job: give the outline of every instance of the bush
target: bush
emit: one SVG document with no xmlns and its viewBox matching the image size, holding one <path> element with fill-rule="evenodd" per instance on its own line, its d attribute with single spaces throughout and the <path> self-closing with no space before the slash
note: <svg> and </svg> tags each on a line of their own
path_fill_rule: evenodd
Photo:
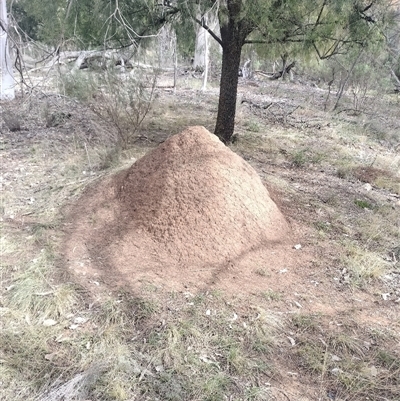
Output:
<svg viewBox="0 0 400 401">
<path fill-rule="evenodd" d="M 121 75 L 116 74 L 114 70 L 107 70 L 102 75 L 102 85 L 99 89 L 94 102 L 92 101 L 91 106 L 94 112 L 103 119 L 112 124 L 116 130 L 118 143 L 124 150 L 131 143 L 148 112 L 150 109 L 156 82 L 156 76 L 153 74 L 145 74 L 135 70 L 136 75 L 131 74 Z"/>
<path fill-rule="evenodd" d="M 121 149 L 126 149 L 132 141 L 147 114 L 150 109 L 156 82 L 156 76 L 154 72 L 148 73 L 144 73 L 138 70 L 134 70 L 129 73 L 123 74 L 112 68 L 98 72 L 77 71 L 73 73 L 63 74 L 61 81 L 61 87 L 63 92 L 68 96 L 73 97 L 83 102 L 88 103 L 93 112 L 103 120 L 114 128 L 109 134 Z"/>
</svg>

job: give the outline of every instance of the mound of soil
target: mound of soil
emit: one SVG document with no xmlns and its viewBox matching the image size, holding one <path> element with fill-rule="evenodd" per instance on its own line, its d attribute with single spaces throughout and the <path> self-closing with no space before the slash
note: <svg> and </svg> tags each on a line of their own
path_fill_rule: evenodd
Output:
<svg viewBox="0 0 400 401">
<path fill-rule="evenodd" d="M 136 163 L 118 179 L 116 201 L 121 204 L 122 219 L 130 222 L 130 235 L 134 235 L 137 229 L 143 229 L 153 238 L 165 246 L 175 261 L 189 268 L 194 265 L 225 263 L 238 257 L 252 248 L 268 242 L 281 240 L 287 229 L 286 223 L 254 169 L 203 127 L 193 127 L 169 139 Z"/>
<path fill-rule="evenodd" d="M 213 282 L 216 274 L 256 257 L 258 264 L 261 254 L 265 268 L 272 262 L 271 251 L 284 242 L 289 232 L 288 225 L 253 168 L 203 127 L 191 127 L 180 134 L 173 136 L 134 164 L 127 170 L 109 178 L 87 192 L 74 207 L 72 215 L 74 226 L 66 246 L 69 262 L 75 261 L 75 271 L 85 274 L 113 275 L 116 280 L 122 282 L 154 277 L 170 280 L 172 276 L 186 280 L 189 276 L 196 281 Z M 200 274 L 194 279 L 192 272 L 208 272 L 206 281 Z"/>
</svg>

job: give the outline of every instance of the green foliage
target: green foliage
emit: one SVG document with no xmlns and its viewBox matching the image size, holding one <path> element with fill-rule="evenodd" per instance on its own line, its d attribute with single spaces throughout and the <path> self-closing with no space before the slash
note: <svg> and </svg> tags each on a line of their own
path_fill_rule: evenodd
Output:
<svg viewBox="0 0 400 401">
<path fill-rule="evenodd" d="M 191 58 L 195 51 L 195 33 L 194 35 L 195 29 L 193 23 L 190 19 L 180 18 L 177 22 L 173 24 L 174 29 L 176 34 L 179 39 L 177 43 L 178 49 L 180 54 L 185 58 Z M 190 24 L 187 23 L 190 22 Z"/>
<path fill-rule="evenodd" d="M 76 1 L 54 0 L 21 0 L 13 9 L 17 20 L 21 22 L 20 28 L 34 34 L 34 39 L 40 40 L 49 45 L 56 46 L 63 44 L 69 47 L 86 49 L 92 47 L 121 47 L 135 43 L 139 36 L 154 33 L 160 28 L 165 21 L 156 13 L 156 2 L 143 0 L 134 2 L 128 1 L 84 0 Z"/>
<path fill-rule="evenodd" d="M 11 13 L 14 20 L 22 31 L 31 39 L 36 40 L 38 39 L 37 33 L 39 26 L 39 24 L 34 15 L 28 14 L 22 3 L 17 3 L 13 2 L 11 6 Z"/>
<path fill-rule="evenodd" d="M 154 0 L 119 1 L 93 0 L 68 1 L 60 0 L 22 0 L 12 6 L 13 13 L 21 28 L 33 38 L 41 40 L 48 44 L 53 45 L 66 41 L 82 48 L 97 46 L 122 46 L 143 40 L 143 37 L 154 34 L 166 23 L 171 24 L 176 32 L 180 51 L 185 56 L 192 54 L 194 47 L 195 27 L 210 11 L 215 12 L 217 4 L 219 22 L 222 27 L 231 19 L 242 32 L 246 40 L 257 43 L 257 51 L 274 57 L 286 53 L 295 56 L 316 51 L 320 57 L 325 58 L 337 53 L 343 53 L 355 44 L 364 45 L 374 39 L 382 37 L 379 33 L 384 25 L 393 21 L 384 17 L 386 0 L 379 0 L 366 10 L 368 4 L 359 0 L 308 0 L 301 2 L 295 0 L 279 1 L 268 0 L 219 2 L 215 0 L 194 1 L 178 0 L 167 3 Z M 240 12 L 234 11 L 236 6 Z"/>
<path fill-rule="evenodd" d="M 365 200 L 356 199 L 355 201 L 354 199 L 354 204 L 363 209 L 373 209 L 374 206 L 369 202 Z"/>
<path fill-rule="evenodd" d="M 55 45 L 59 41 L 62 34 L 64 23 L 65 8 L 66 2 L 61 0 L 23 0 L 18 3 L 17 14 L 23 16 L 21 29 L 28 29 L 28 32 L 34 33 L 34 38 L 51 45 Z M 13 6 L 13 12 L 16 10 Z"/>
</svg>

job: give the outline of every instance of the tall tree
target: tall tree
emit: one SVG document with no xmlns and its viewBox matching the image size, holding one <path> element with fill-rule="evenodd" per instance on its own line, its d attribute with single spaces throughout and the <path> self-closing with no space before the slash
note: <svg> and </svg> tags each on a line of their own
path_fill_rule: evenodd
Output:
<svg viewBox="0 0 400 401">
<path fill-rule="evenodd" d="M 15 83 L 13 76 L 12 66 L 9 54 L 8 41 L 8 24 L 6 4 L 6 0 L 0 0 L 0 73 L 1 77 L 0 88 L 0 99 L 3 100 L 5 99 L 10 100 L 14 99 L 15 95 L 14 87 Z"/>
<path fill-rule="evenodd" d="M 229 142 L 233 134 L 236 105 L 238 78 L 238 70 L 243 46 L 247 43 L 260 43 L 268 47 L 290 45 L 296 44 L 305 51 L 314 50 L 320 58 L 328 58 L 336 54 L 345 52 L 354 45 L 365 46 L 367 41 L 371 39 L 371 30 L 376 21 L 373 11 L 379 0 L 366 2 L 362 0 L 302 0 L 273 0 L 269 1 L 257 0 L 252 1 L 240 0 L 220 0 L 219 8 L 220 36 L 210 32 L 220 43 L 223 50 L 219 105 L 215 133 L 225 142 Z"/>
<path fill-rule="evenodd" d="M 222 66 L 221 71 L 219 104 L 215 132 L 225 143 L 229 143 L 234 132 L 239 68 L 243 46 L 248 43 L 259 43 L 267 48 L 294 46 L 308 52 L 312 49 L 320 59 L 324 59 L 347 52 L 353 46 L 364 46 L 376 36 L 379 14 L 375 15 L 381 4 L 386 4 L 389 0 L 224 0 L 163 0 L 163 16 L 165 21 L 176 19 L 179 14 L 181 23 L 189 19 L 195 20 L 222 46 Z M 214 32 L 199 14 L 199 8 L 204 14 L 211 8 L 218 8 L 219 32 Z"/>
<path fill-rule="evenodd" d="M 389 69 L 397 92 L 400 92 L 400 0 L 392 0 L 392 3 L 390 5 L 389 17 L 393 22 L 384 33 L 385 38 L 387 46 L 388 64 Z"/>
</svg>

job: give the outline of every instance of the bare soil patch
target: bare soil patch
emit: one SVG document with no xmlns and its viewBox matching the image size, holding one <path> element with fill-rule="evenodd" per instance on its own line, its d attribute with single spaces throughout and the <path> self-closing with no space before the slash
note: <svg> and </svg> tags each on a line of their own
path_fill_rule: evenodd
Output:
<svg viewBox="0 0 400 401">
<path fill-rule="evenodd" d="M 255 271 L 260 270 L 270 273 L 274 271 L 296 271 L 303 259 L 293 247 L 293 234 L 283 216 L 269 195 L 268 191 L 253 168 L 239 156 L 234 153 L 203 127 L 192 127 L 172 137 L 141 159 L 134 163 L 132 167 L 96 184 L 73 206 L 69 219 L 70 233 L 66 242 L 66 256 L 70 268 L 87 283 L 91 281 L 103 281 L 109 285 L 130 285 L 134 287 L 146 280 L 169 289 L 207 290 L 211 287 L 221 288 L 232 294 L 239 290 L 248 293 L 260 288 L 260 280 Z"/>
</svg>

